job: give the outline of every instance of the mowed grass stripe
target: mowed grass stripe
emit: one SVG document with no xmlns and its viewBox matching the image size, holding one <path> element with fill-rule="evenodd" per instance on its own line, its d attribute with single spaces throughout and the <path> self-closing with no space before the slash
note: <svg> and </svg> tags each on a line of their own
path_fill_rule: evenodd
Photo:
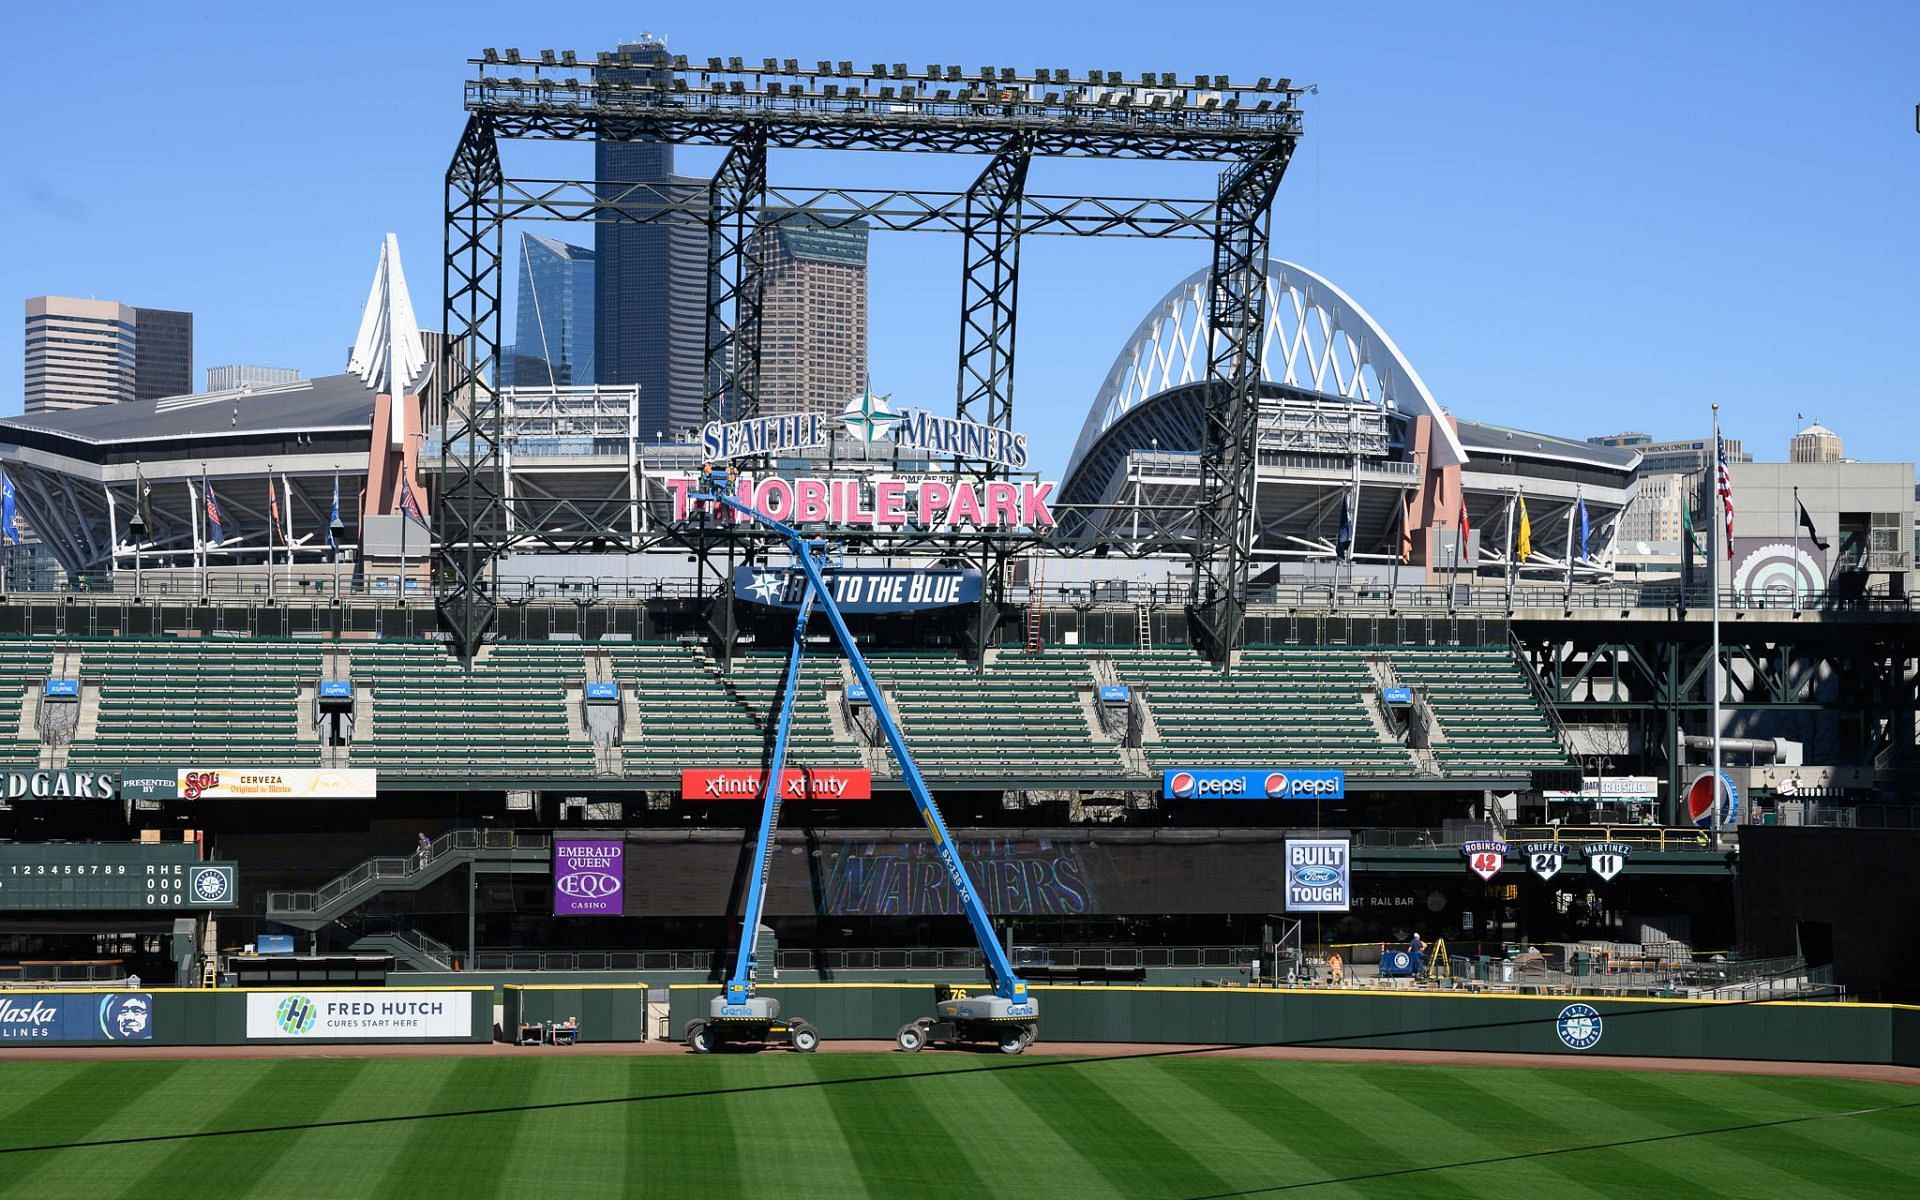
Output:
<svg viewBox="0 0 1920 1200">
<path fill-rule="evenodd" d="M 948 1121 L 964 1121 L 976 1171 L 989 1181 L 994 1196 L 1018 1195 L 1034 1190 L 1036 1176 L 1044 1179 L 1047 1197 L 1101 1197 L 1132 1194 L 1144 1184 L 1136 1174 L 1129 1179 L 1131 1187 L 1116 1184 L 1106 1165 L 1089 1152 L 1089 1146 L 1056 1121 L 1054 1112 L 1039 1113 L 1020 1092 L 1030 1078 L 1076 1068 L 1064 1059 L 1048 1062 L 1038 1070 L 961 1070 L 966 1079 L 942 1079 L 930 1085 L 945 1088 L 973 1083 L 975 1090 L 955 1092 Z M 922 1056 L 929 1066 L 967 1060 L 961 1056 Z M 945 1106 L 936 1093 L 933 1104 Z"/>
<path fill-rule="evenodd" d="M 1048 1124 L 1085 1159 L 1118 1195 L 1183 1195 L 1229 1191 L 1228 1182 L 1149 1120 L 1144 1120 L 1105 1086 L 1139 1086 L 1148 1076 L 1134 1064 L 1095 1060 L 1067 1066 L 996 1073 L 1037 1122 Z"/>
<path fill-rule="evenodd" d="M 736 1161 L 742 1176 L 750 1181 L 749 1193 L 795 1196 L 848 1197 L 868 1195 L 854 1148 L 849 1145 L 827 1094 L 834 1086 L 726 1096 L 725 1111 L 732 1128 Z M 800 1079 L 829 1080 L 842 1076 L 839 1065 L 828 1059 L 781 1050 L 768 1050 L 755 1053 L 722 1055 L 722 1086 L 738 1088 L 781 1083 Z M 864 1089 L 871 1104 L 889 1103 L 895 1084 L 837 1084 L 839 1090 Z M 878 1063 L 862 1061 L 863 1074 L 873 1074 Z"/>
<path fill-rule="evenodd" d="M 5 1147 L 46 1146 L 90 1140 L 100 1136 L 123 1136 L 127 1130 L 144 1128 L 150 1113 L 148 1097 L 163 1092 L 188 1064 L 181 1060 L 132 1063 L 97 1062 L 73 1065 L 73 1076 L 43 1095 L 29 1122 L 17 1122 L 7 1128 Z M 89 1194 L 97 1176 L 100 1150 L 28 1150 L 0 1155 L 0 1196 L 54 1194 L 69 1186 L 78 1190 L 71 1194 Z"/>
<path fill-rule="evenodd" d="M 1801 1180 L 1808 1187 L 1833 1189 L 1840 1195 L 1886 1195 L 1889 1191 L 1920 1196 L 1920 1175 L 1913 1170 L 1909 1146 L 1890 1140 L 1876 1162 L 1849 1155 L 1835 1162 L 1829 1141 L 1835 1131 L 1821 1130 L 1817 1135 L 1804 1124 L 1715 1135 L 1735 1148 L 1746 1148 L 1753 1156 L 1767 1160 L 1775 1169 Z M 1657 1079 L 1641 1074 L 1637 1082 L 1674 1098 L 1674 1102 L 1698 1113 L 1701 1123 L 1723 1126 L 1806 1115 L 1805 1107 L 1795 1104 L 1744 1105 L 1738 1102 L 1748 1092 L 1720 1077 L 1672 1075 Z M 1920 1110 L 1910 1110 L 1903 1121 L 1909 1137 L 1920 1135 Z M 1852 1111 L 1865 1106 L 1855 1104 L 1828 1112 Z M 1904 1101 L 1920 1099 L 1910 1095 Z"/>
<path fill-rule="evenodd" d="M 1745 1132 L 1710 1132 L 1797 1114 L 1772 1112 L 1735 1112 L 1710 1103 L 1696 1102 L 1635 1072 L 1567 1072 L 1556 1075 L 1551 1084 L 1604 1106 L 1615 1114 L 1611 1138 L 1595 1136 L 1590 1142 L 1678 1134 L 1695 1135 L 1641 1146 L 1622 1146 L 1587 1152 L 1587 1157 L 1612 1159 L 1611 1176 L 1630 1180 L 1649 1170 L 1665 1170 L 1684 1176 L 1687 1193 L 1750 1196 L 1757 1185 L 1792 1178 L 1802 1181 L 1795 1197 L 1810 1195 L 1885 1195 L 1883 1187 L 1859 1192 L 1838 1185 L 1818 1167 L 1831 1153 L 1818 1139 L 1802 1143 L 1796 1153 L 1814 1156 L 1804 1165 L 1781 1157 L 1771 1149 L 1784 1142 L 1798 1142 L 1799 1135 L 1791 1128 L 1772 1127 Z"/>
<path fill-rule="evenodd" d="M 968 1081 L 941 1077 L 944 1072 L 928 1072 L 907 1055 L 894 1055 L 872 1065 L 891 1069 L 902 1078 L 898 1083 L 831 1085 L 822 1088 L 869 1193 L 875 1196 L 928 1195 L 990 1196 L 1008 1194 L 975 1171 L 972 1155 L 981 1145 L 971 1138 L 966 1145 L 947 1128 L 956 1114 L 974 1112 L 967 1095 L 975 1090 Z M 1001 1153 L 997 1146 L 986 1153 Z"/>
<path fill-rule="evenodd" d="M 636 1196 L 675 1196 L 680 1195 L 753 1196 L 759 1183 L 743 1172 L 726 1106 L 722 1096 L 707 1094 L 656 1102 L 623 1104 L 627 1153 L 625 1163 L 626 1194 Z M 713 1055 L 679 1059 L 636 1058 L 629 1068 L 628 1095 L 639 1096 L 692 1092 L 721 1086 L 723 1063 Z"/>
<path fill-rule="evenodd" d="M 1391 1096 L 1398 1103 L 1417 1105 L 1426 1117 L 1451 1128 L 1453 1141 L 1462 1147 L 1454 1157 L 1464 1159 L 1540 1151 L 1584 1143 L 1594 1132 L 1578 1111 L 1561 1108 L 1531 1108 L 1513 1101 L 1496 1073 L 1417 1066 L 1401 1067 L 1381 1066 L 1357 1077 L 1378 1093 Z M 1582 1193 L 1611 1198 L 1620 1194 L 1611 1184 L 1597 1180 L 1591 1164 L 1581 1163 L 1576 1156 L 1547 1155 L 1493 1168 L 1477 1168 L 1482 1184 L 1497 1182 L 1505 1189 L 1525 1181 L 1537 1194 L 1558 1196 Z M 1656 1170 L 1649 1182 L 1682 1189 L 1691 1188 L 1690 1181 Z M 1509 1090 L 1524 1096 L 1534 1090 L 1530 1083 Z M 1379 1114 L 1391 1124 L 1390 1111 Z M 1678 1190 L 1662 1193 L 1678 1197 Z"/>
<path fill-rule="evenodd" d="M 387 1157 L 389 1163 L 374 1194 L 399 1200 L 431 1195 L 489 1196 L 513 1149 L 513 1133 L 525 1120 L 525 1115 L 507 1111 L 368 1127 L 357 1130 L 365 1153 Z M 431 1095 L 423 1095 L 417 1111 L 425 1114 L 474 1109 L 509 1109 L 524 1104 L 533 1087 L 532 1064 L 516 1059 L 489 1058 L 457 1060 Z"/>
<path fill-rule="evenodd" d="M 30 1122 L 34 1120 L 34 1110 L 55 1090 L 72 1079 L 72 1065 L 64 1063 L 35 1061 L 6 1065 L 3 1072 L 4 1087 L 0 1087 L 0 1131 L 12 1129 L 21 1121 Z M 4 1175 L 4 1167 L 0 1167 L 0 1175 Z M 4 1051 L 0 1051 L 0 1058 L 4 1058 Z"/>
<path fill-rule="evenodd" d="M 501 1174 L 497 1194 L 514 1197 L 542 1194 L 584 1197 L 622 1192 L 627 1173 L 628 1142 L 625 1109 L 645 1106 L 603 1104 L 532 1113 L 514 1127 L 514 1151 Z M 528 1103 L 553 1104 L 633 1095 L 628 1061 L 573 1053 L 563 1048 L 527 1049 L 533 1084 Z"/>
<path fill-rule="evenodd" d="M 390 1162 L 385 1153 L 372 1154 L 364 1127 L 324 1128 L 325 1122 L 382 1117 L 419 1111 L 423 1100 L 451 1071 L 453 1062 L 432 1060 L 389 1061 L 370 1059 L 296 1059 L 305 1070 L 298 1083 L 305 1105 L 281 1124 L 310 1126 L 285 1132 L 193 1140 L 214 1171 L 252 1155 L 254 1144 L 281 1145 L 273 1175 L 255 1181 L 248 1195 L 257 1198 L 284 1197 L 288 1200 L 355 1200 L 373 1193 Z M 387 1145 L 398 1142 L 400 1126 L 385 1126 Z M 228 1195 L 216 1186 L 213 1191 L 197 1193 L 200 1197 Z M 207 1064 L 208 1070 L 219 1071 L 225 1064 Z"/>
<path fill-rule="evenodd" d="M 1230 1164 L 1229 1173 L 1239 1173 L 1238 1160 L 1252 1159 L 1245 1170 L 1249 1181 L 1239 1186 L 1270 1187 L 1279 1182 L 1294 1182 L 1321 1178 L 1322 1170 L 1296 1147 L 1298 1131 L 1272 1119 L 1271 1111 L 1236 1087 L 1222 1085 L 1231 1081 L 1210 1068 L 1216 1065 L 1205 1060 L 1161 1060 L 1140 1064 L 1156 1073 L 1147 1086 L 1168 1111 L 1191 1113 L 1198 1127 L 1183 1132 L 1183 1143 L 1217 1163 Z"/>
<path fill-rule="evenodd" d="M 245 1155 L 211 1156 L 200 1139 L 155 1146 L 117 1148 L 113 1153 L 114 1165 L 124 1171 L 136 1151 L 153 1162 L 124 1188 L 130 1196 L 151 1196 L 171 1190 L 209 1195 L 243 1195 L 270 1172 L 299 1135 L 294 1133 L 251 1136 Z M 291 1060 L 274 1063 L 195 1064 L 204 1075 L 210 1096 L 231 1090 L 232 1099 L 200 1125 L 201 1131 L 218 1131 L 296 1123 L 311 1116 L 315 1106 L 309 1085 L 316 1082 L 306 1063 Z M 329 1071 L 319 1082 L 323 1096 L 352 1087 L 351 1076 Z M 235 1088 L 233 1077 L 254 1077 L 250 1085 Z"/>
<path fill-rule="evenodd" d="M 1222 1086 L 1243 1089 L 1250 1100 L 1272 1113 L 1272 1119 L 1298 1132 L 1294 1148 L 1317 1165 L 1329 1182 L 1447 1162 L 1441 1129 L 1432 1126 L 1388 1128 L 1373 1121 L 1373 1115 L 1357 1100 L 1352 1073 L 1369 1069 L 1357 1065 L 1223 1060 Z M 1391 1191 L 1428 1197 L 1465 1198 L 1481 1196 L 1481 1190 L 1442 1171 L 1418 1175 L 1417 1187 L 1408 1179 L 1391 1180 Z M 1340 1114 L 1353 1114 L 1356 1122 Z"/>
</svg>

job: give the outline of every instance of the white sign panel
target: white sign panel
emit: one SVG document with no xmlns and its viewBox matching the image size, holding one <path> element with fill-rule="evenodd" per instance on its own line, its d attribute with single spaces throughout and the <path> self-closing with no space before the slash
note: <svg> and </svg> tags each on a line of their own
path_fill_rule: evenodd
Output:
<svg viewBox="0 0 1920 1200">
<path fill-rule="evenodd" d="M 383 989 L 370 991 L 252 992 L 247 993 L 246 1035 L 249 1040 L 387 1039 L 402 1040 L 466 1037 L 473 1035 L 471 991 L 404 991 Z"/>
<path fill-rule="evenodd" d="M 1350 910 L 1351 845 L 1348 839 L 1286 839 L 1285 844 L 1285 907 L 1287 912 L 1346 912 Z"/>
<path fill-rule="evenodd" d="M 377 799 L 377 771 L 372 769 L 278 769 L 214 767 L 179 769 L 177 782 L 178 794 L 181 800 L 218 799 L 312 798 Z"/>
</svg>

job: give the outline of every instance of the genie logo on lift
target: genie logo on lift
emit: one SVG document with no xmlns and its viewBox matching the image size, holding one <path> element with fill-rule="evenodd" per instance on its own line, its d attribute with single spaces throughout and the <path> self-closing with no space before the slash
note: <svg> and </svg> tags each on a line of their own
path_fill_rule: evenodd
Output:
<svg viewBox="0 0 1920 1200">
<path fill-rule="evenodd" d="M 1163 799 L 1343 799 L 1344 795 L 1344 770 L 1290 770 L 1191 769 L 1163 771 Z"/>
</svg>

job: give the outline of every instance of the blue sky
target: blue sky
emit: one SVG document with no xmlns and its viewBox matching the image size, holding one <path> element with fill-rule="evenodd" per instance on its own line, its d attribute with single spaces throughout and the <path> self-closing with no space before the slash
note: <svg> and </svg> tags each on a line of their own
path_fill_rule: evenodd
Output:
<svg viewBox="0 0 1920 1200">
<path fill-rule="evenodd" d="M 1480 5 L 1462 13 L 1424 4 L 1220 6 L 1211 22 L 1182 6 L 1060 3 L 976 9 L 968 20 L 932 6 L 684 5 L 649 12 L 630 4 L 153 4 L 31 6 L 0 19 L 17 59 L 0 77 L 0 153 L 10 167 L 0 182 L 0 297 L 12 306 L 37 293 L 91 295 L 197 313 L 196 368 L 235 361 L 294 366 L 311 375 L 342 370 L 384 232 L 398 232 L 422 323 L 439 325 L 441 178 L 461 124 L 462 60 L 485 46 L 595 50 L 650 29 L 679 53 L 1144 70 L 1287 76 L 1322 89 L 1306 101 L 1307 135 L 1275 205 L 1274 249 L 1329 276 L 1381 320 L 1443 404 L 1466 416 L 1578 437 L 1636 427 L 1660 436 L 1699 436 L 1717 399 L 1729 430 L 1762 458 L 1783 458 L 1799 412 L 1837 428 L 1857 458 L 1918 458 L 1920 135 L 1915 132 L 1920 5 Z M 1204 244 L 1034 238 L 1025 249 L 1016 416 L 1049 467 L 1062 464 L 1109 362 L 1148 305 L 1206 257 Z M 888 235 L 873 241 L 872 362 L 876 385 L 906 402 L 951 405 L 960 244 L 950 236 Z M 958 185 L 978 162 L 814 153 L 774 159 L 775 182 Z M 1209 196 L 1211 168 L 1048 163 L 1035 167 L 1031 190 Z M 591 174 L 583 149 L 508 159 L 510 171 Z M 21 407 L 19 342 L 0 371 L 0 414 Z"/>
</svg>

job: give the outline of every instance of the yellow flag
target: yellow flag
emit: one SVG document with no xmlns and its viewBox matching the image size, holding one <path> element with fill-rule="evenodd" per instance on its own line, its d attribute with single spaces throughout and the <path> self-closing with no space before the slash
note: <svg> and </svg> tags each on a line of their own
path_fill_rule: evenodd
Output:
<svg viewBox="0 0 1920 1200">
<path fill-rule="evenodd" d="M 1531 526 L 1524 499 L 1522 496 L 1519 501 L 1518 555 L 1520 562 L 1529 561 L 1531 553 Z"/>
</svg>

